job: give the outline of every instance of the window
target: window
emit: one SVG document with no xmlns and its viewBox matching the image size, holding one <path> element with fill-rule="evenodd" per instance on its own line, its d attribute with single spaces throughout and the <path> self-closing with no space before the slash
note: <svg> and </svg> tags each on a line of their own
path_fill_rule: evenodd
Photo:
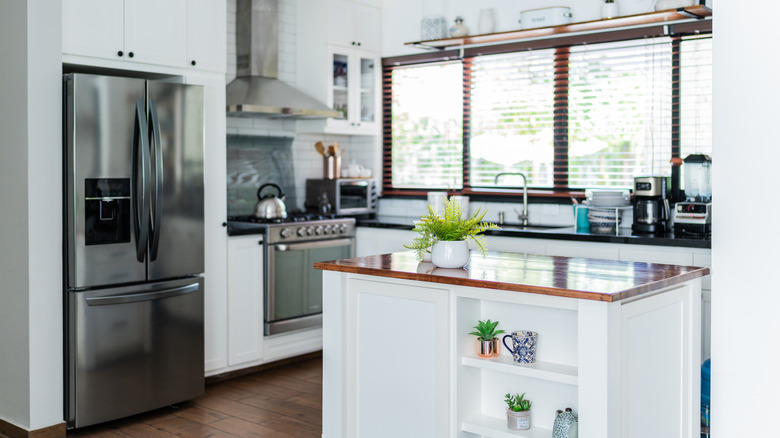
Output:
<svg viewBox="0 0 780 438">
<path fill-rule="evenodd" d="M 680 48 L 680 155 L 683 158 L 691 154 L 712 154 L 712 37 L 689 37 L 681 39 Z"/>
<path fill-rule="evenodd" d="M 471 133 L 470 146 L 471 168 L 471 182 L 473 186 L 491 186 L 496 184 L 494 179 L 500 172 L 522 172 L 527 176 L 529 185 L 545 187 L 553 185 L 554 81 L 554 49 L 537 51 L 475 57 L 472 68 L 471 101 Z M 499 182 L 503 183 L 512 180 L 507 179 Z"/>
<path fill-rule="evenodd" d="M 671 44 L 668 38 L 602 44 L 597 47 L 583 46 L 572 48 L 569 62 L 568 77 L 568 133 L 568 186 L 575 188 L 598 187 L 632 188 L 634 176 L 668 173 L 671 149 Z"/>
<path fill-rule="evenodd" d="M 462 148 L 463 94 L 459 92 L 462 87 L 462 67 L 460 62 L 412 67 L 394 70 L 392 74 L 393 89 L 392 110 L 392 179 L 394 187 L 405 188 L 462 188 Z"/>
<path fill-rule="evenodd" d="M 690 36 L 682 34 L 649 38 L 632 34 L 631 38 L 614 41 L 594 39 L 593 43 L 554 47 L 554 43 L 522 43 L 466 49 L 461 60 L 440 61 L 458 53 L 436 54 L 438 63 L 420 63 L 421 54 L 407 64 L 385 59 L 385 97 L 392 105 L 385 105 L 385 159 L 384 188 L 386 193 L 414 193 L 414 189 L 447 188 L 474 194 L 496 193 L 495 188 L 518 185 L 522 180 L 507 174 L 496 181 L 497 174 L 522 172 L 539 195 L 566 196 L 593 187 L 632 188 L 634 176 L 671 173 L 670 159 L 694 153 L 711 153 L 711 133 L 712 45 L 711 34 Z"/>
</svg>

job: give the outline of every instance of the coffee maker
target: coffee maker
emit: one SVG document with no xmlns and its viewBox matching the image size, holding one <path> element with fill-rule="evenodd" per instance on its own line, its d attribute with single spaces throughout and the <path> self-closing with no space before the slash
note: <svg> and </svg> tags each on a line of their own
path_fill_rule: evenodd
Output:
<svg viewBox="0 0 780 438">
<path fill-rule="evenodd" d="M 670 217 L 669 204 L 667 197 L 667 178 L 662 176 L 643 176 L 634 178 L 634 197 L 633 220 L 632 231 L 639 233 L 645 233 L 649 234 L 664 233 L 667 229 Z"/>
</svg>

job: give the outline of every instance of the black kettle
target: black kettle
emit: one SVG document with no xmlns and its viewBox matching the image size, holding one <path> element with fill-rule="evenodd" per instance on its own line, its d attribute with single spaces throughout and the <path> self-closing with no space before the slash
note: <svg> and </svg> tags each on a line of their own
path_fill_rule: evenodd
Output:
<svg viewBox="0 0 780 438">
<path fill-rule="evenodd" d="M 262 185 L 257 191 L 258 201 L 255 207 L 254 217 L 262 219 L 281 219 L 287 217 L 286 207 L 283 201 L 285 196 L 280 186 L 273 183 L 269 183 Z M 263 196 L 262 193 L 263 189 L 269 186 L 276 188 L 278 194 L 268 194 Z"/>
</svg>

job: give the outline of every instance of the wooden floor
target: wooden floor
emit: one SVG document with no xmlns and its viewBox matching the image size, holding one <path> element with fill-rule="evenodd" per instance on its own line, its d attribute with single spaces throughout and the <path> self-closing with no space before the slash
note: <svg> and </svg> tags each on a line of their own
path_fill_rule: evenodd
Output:
<svg viewBox="0 0 780 438">
<path fill-rule="evenodd" d="M 233 379 L 207 385 L 205 395 L 189 402 L 121 420 L 69 432 L 68 437 L 141 437 L 148 438 L 185 437 L 219 437 L 320 438 L 322 422 L 322 357 L 315 357 Z"/>
</svg>

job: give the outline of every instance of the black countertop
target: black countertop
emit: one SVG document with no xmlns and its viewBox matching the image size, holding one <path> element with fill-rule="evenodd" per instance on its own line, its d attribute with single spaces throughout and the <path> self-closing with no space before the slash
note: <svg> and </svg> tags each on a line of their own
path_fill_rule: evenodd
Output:
<svg viewBox="0 0 780 438">
<path fill-rule="evenodd" d="M 228 221 L 227 224 L 227 232 L 229 236 L 254 235 L 261 234 L 265 234 L 266 227 L 262 225 L 253 223 L 246 222 Z"/>
<path fill-rule="evenodd" d="M 711 249 L 711 236 L 676 236 L 673 231 L 662 235 L 635 234 L 630 228 L 619 228 L 618 234 L 612 233 L 608 234 L 596 233 L 580 229 L 576 231 L 573 226 L 565 227 L 538 227 L 530 226 L 525 228 L 521 226 L 504 224 L 497 230 L 486 230 L 485 235 L 577 241 L 665 246 L 699 248 Z M 419 218 L 408 218 L 393 216 L 378 216 L 371 219 L 357 219 L 357 226 L 364 227 L 399 229 L 409 230 L 413 229 L 413 222 Z"/>
</svg>

